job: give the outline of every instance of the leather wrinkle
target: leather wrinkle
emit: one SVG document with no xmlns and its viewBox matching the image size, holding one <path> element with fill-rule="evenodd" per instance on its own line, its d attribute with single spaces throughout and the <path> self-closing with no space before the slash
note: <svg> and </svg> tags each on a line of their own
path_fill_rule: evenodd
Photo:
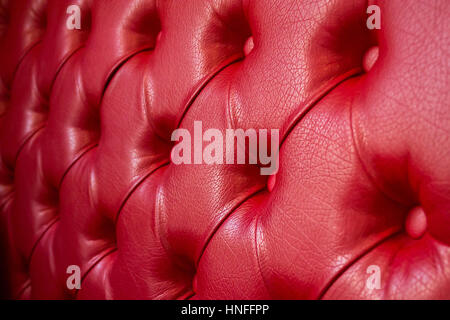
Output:
<svg viewBox="0 0 450 320">
<path fill-rule="evenodd" d="M 368 169 L 367 169 L 366 165 L 362 159 L 359 145 L 355 136 L 355 132 L 353 112 L 353 98 L 350 104 L 350 119 L 351 133 L 352 143 L 354 147 L 356 156 L 358 161 L 362 168 L 365 175 L 370 181 L 376 189 L 388 199 L 395 203 L 405 207 L 409 207 L 409 204 L 401 202 L 400 200 L 394 198 L 379 185 L 374 177 L 370 174 Z"/>
</svg>

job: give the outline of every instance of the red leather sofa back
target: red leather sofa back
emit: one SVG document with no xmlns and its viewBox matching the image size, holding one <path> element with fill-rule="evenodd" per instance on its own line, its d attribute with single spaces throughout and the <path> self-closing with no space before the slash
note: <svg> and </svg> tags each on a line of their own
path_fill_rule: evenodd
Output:
<svg viewBox="0 0 450 320">
<path fill-rule="evenodd" d="M 383 0 L 282 0 L 1 0 L 0 5 L 0 145 L 1 283 L 5 298 L 94 299 L 425 299 L 450 298 L 450 65 L 449 0 Z M 175 164 L 171 161 L 172 133 L 179 127 L 194 132 L 194 121 L 201 121 L 204 129 L 278 129 L 280 133 L 279 170 L 269 177 L 260 174 L 261 164 Z M 370 30 L 367 25 L 369 4 L 381 9 L 381 29 Z M 67 28 L 68 6 L 80 6 L 81 29 Z M 69 266 L 78 266 L 81 273 L 81 289 L 67 287 Z M 373 269 L 380 276 L 373 286 L 367 284 Z"/>
</svg>

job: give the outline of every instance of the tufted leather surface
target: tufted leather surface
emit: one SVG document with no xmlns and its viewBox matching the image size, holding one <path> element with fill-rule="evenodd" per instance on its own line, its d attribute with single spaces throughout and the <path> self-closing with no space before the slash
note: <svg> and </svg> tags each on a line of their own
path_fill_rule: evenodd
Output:
<svg viewBox="0 0 450 320">
<path fill-rule="evenodd" d="M 386 1 L 330 0 L 0 0 L 0 145 L 1 283 L 5 298 L 93 299 L 412 299 L 450 299 L 450 33 L 448 28 L 449 0 L 392 0 Z M 269 177 L 260 175 L 259 165 L 176 165 L 170 161 L 171 134 L 177 127 L 193 131 L 193 122 L 200 120 L 205 128 L 280 129 L 281 141 L 278 174 Z M 368 4 L 379 4 L 382 14 L 382 29 L 371 32 L 366 26 Z M 66 286 L 68 265 L 79 265 L 82 272 L 81 290 L 69 290 Z M 81 30 L 66 29 L 67 7 L 73 4 L 81 6 Z M 381 269 L 381 288 L 374 290 L 366 287 L 367 268 L 373 264 Z"/>
</svg>

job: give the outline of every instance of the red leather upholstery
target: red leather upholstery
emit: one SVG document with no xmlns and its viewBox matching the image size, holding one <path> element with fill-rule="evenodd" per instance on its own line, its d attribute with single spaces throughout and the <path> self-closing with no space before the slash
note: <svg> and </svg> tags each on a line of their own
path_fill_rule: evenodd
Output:
<svg viewBox="0 0 450 320">
<path fill-rule="evenodd" d="M 0 5 L 0 74 L 1 144 L 0 183 L 2 288 L 8 298 L 146 299 L 345 299 L 349 298 L 422 299 L 450 298 L 450 35 L 448 27 L 449 0 L 388 0 L 373 2 L 381 7 L 381 30 L 367 29 L 366 0 L 1 0 Z M 176 165 L 170 161 L 172 131 L 179 127 L 191 130 L 198 119 L 205 128 L 279 129 L 282 138 L 278 173 L 269 178 L 260 174 L 259 165 Z M 69 290 L 66 285 L 68 265 L 79 265 L 82 273 L 81 290 Z M 67 6 L 80 5 L 82 30 L 67 30 Z M 368 266 L 380 267 L 381 289 L 369 289 L 366 284 Z"/>
</svg>

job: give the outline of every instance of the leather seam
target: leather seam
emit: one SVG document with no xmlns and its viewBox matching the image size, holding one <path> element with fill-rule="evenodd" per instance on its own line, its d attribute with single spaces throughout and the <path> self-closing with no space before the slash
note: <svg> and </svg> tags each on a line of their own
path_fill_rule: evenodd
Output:
<svg viewBox="0 0 450 320">
<path fill-rule="evenodd" d="M 58 77 L 58 76 L 64 67 L 73 56 L 78 52 L 86 46 L 84 45 L 80 45 L 80 46 L 74 49 L 66 55 L 67 56 L 63 58 L 56 71 L 55 75 L 52 80 L 49 90 L 50 96 L 53 89 L 55 83 Z"/>
<path fill-rule="evenodd" d="M 41 241 L 54 224 L 60 220 L 60 218 L 57 214 L 49 223 L 45 230 L 41 232 L 40 236 L 37 239 L 33 245 L 33 246 L 27 258 L 27 261 L 28 267 L 31 263 L 31 261 L 35 251 L 37 247 Z"/>
<path fill-rule="evenodd" d="M 81 284 L 83 284 L 83 283 L 86 278 L 95 267 L 104 259 L 108 256 L 112 254 L 117 251 L 118 251 L 118 248 L 116 247 L 111 247 L 109 248 L 104 250 L 103 254 L 96 260 L 95 260 L 85 273 L 83 275 L 81 278 Z M 74 294 L 74 298 L 75 300 L 78 294 L 81 289 L 77 289 Z"/>
<path fill-rule="evenodd" d="M 363 73 L 360 67 L 354 68 L 334 78 L 330 81 L 328 81 L 325 85 L 318 88 L 307 102 L 300 105 L 299 111 L 293 113 L 292 118 L 287 120 L 288 122 L 284 130 L 280 144 L 280 150 L 285 142 L 292 132 L 296 127 L 306 116 L 311 110 L 335 89 L 339 87 L 342 83 Z"/>
<path fill-rule="evenodd" d="M 185 104 L 182 114 L 177 124 L 177 128 L 180 127 L 183 120 L 191 107 L 197 98 L 210 82 L 215 78 L 223 71 L 230 66 L 238 62 L 243 60 L 243 55 L 238 53 L 233 55 L 226 59 L 222 62 L 213 70 L 201 80 L 192 93 Z"/>
<path fill-rule="evenodd" d="M 192 298 L 196 296 L 196 294 L 194 291 L 192 294 L 185 297 L 184 300 L 192 300 Z"/>
<path fill-rule="evenodd" d="M 260 193 L 265 190 L 265 187 L 261 188 L 260 188 L 246 196 L 240 201 L 236 203 L 224 217 L 220 220 L 209 234 L 205 241 L 199 254 L 199 256 L 196 260 L 196 268 L 198 268 L 198 266 L 203 255 L 207 247 L 210 243 L 213 238 L 220 228 L 231 215 L 245 203 L 252 198 Z"/>
<path fill-rule="evenodd" d="M 41 39 L 37 40 L 34 44 L 32 44 L 26 49 L 24 51 L 23 55 L 20 57 L 16 66 L 14 69 L 12 76 L 12 80 L 10 84 L 11 86 L 9 89 L 8 87 L 8 91 L 12 88 L 12 84 L 14 81 L 17 73 L 21 65 L 25 59 L 31 52 L 32 50 L 40 44 L 42 44 L 42 36 Z"/>
<path fill-rule="evenodd" d="M 104 96 L 109 86 L 109 85 L 115 76 L 125 64 L 129 61 L 134 57 L 144 52 L 154 51 L 154 47 L 150 46 L 143 46 L 143 47 L 136 49 L 125 55 L 117 60 L 111 68 L 107 75 L 105 79 L 105 83 L 102 90 L 100 98 L 98 102 L 98 106 L 101 106 L 103 99 Z"/>
<path fill-rule="evenodd" d="M 319 300 L 323 300 L 324 297 L 329 290 L 344 274 L 347 271 L 359 261 L 366 256 L 383 244 L 392 239 L 402 234 L 402 229 L 394 231 L 365 249 L 363 250 L 352 259 L 348 262 L 340 269 L 336 273 L 328 282 L 323 288 L 320 292 L 316 299 Z"/>
<path fill-rule="evenodd" d="M 32 131 L 28 133 L 28 134 L 22 141 L 15 155 L 13 167 L 14 166 L 11 170 L 15 171 L 15 167 L 21 152 L 23 152 L 22 151 L 32 138 L 36 136 L 38 132 L 39 132 L 46 127 L 47 123 L 46 120 L 44 123 L 37 127 Z"/>
<path fill-rule="evenodd" d="M 26 290 L 30 287 L 31 287 L 31 279 L 28 279 L 26 282 L 19 291 L 16 295 L 16 300 L 22 299 L 21 298 L 22 296 Z"/>
<path fill-rule="evenodd" d="M 96 141 L 95 143 L 87 145 L 87 146 L 80 150 L 80 151 L 74 158 L 70 164 L 69 164 L 61 177 L 61 178 L 58 184 L 58 190 L 60 190 L 65 179 L 69 172 L 82 157 L 90 151 L 98 147 L 98 143 Z"/>
<path fill-rule="evenodd" d="M 171 163 L 166 161 L 165 161 L 146 173 L 131 186 L 126 193 L 124 197 L 114 218 L 115 226 L 117 226 L 120 214 L 122 211 L 124 206 L 125 206 L 129 199 L 138 188 L 145 180 L 151 176 L 157 171 L 162 168 L 169 165 Z"/>
</svg>

